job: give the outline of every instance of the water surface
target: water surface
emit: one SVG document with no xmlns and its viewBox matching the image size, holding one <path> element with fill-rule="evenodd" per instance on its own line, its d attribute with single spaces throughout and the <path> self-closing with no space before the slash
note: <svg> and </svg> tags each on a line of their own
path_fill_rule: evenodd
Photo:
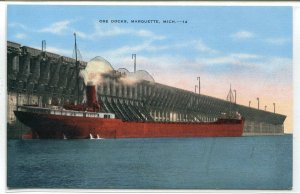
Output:
<svg viewBox="0 0 300 194">
<path fill-rule="evenodd" d="M 92 140 L 8 140 L 8 169 L 7 182 L 9 188 L 52 188 L 113 189 L 217 189 L 288 189 L 292 187 L 292 135 L 284 135 L 280 136 L 274 136 L 207 138 L 164 138 L 142 139 L 114 139 Z"/>
</svg>

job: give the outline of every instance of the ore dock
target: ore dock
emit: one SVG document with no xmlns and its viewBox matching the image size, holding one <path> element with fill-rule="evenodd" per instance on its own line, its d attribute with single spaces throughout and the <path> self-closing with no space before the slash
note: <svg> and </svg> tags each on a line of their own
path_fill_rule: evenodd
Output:
<svg viewBox="0 0 300 194">
<path fill-rule="evenodd" d="M 141 121 L 164 121 L 173 122 L 184 121 L 188 122 L 207 121 L 207 122 L 214 121 L 223 113 L 231 109 L 240 113 L 245 119 L 245 124 L 243 135 L 278 135 L 284 133 L 284 123 L 286 116 L 274 112 L 270 112 L 242 105 L 226 100 L 216 98 L 168 86 L 152 81 L 146 80 L 133 84 L 126 84 L 117 81 L 123 72 L 115 70 L 111 73 L 106 75 L 103 83 L 98 86 L 98 100 L 102 102 L 102 106 L 105 112 L 110 112 L 115 113 L 116 117 L 124 120 Z M 18 105 L 27 104 L 36 104 L 40 106 L 57 105 L 61 105 L 67 101 L 69 102 L 78 100 L 77 97 L 75 60 L 61 55 L 21 45 L 17 43 L 8 41 L 7 44 L 7 114 L 8 138 L 20 138 L 28 129 L 16 120 L 13 112 Z M 79 81 L 79 92 L 84 94 L 84 82 L 82 78 Z M 80 68 L 84 69 L 88 63 L 80 61 Z M 83 101 L 83 95 L 79 100 Z"/>
</svg>

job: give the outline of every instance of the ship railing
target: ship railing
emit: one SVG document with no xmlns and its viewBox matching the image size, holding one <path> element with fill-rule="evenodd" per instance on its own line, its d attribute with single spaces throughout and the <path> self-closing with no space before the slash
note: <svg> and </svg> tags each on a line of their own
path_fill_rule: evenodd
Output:
<svg viewBox="0 0 300 194">
<path fill-rule="evenodd" d="M 95 112 L 78 111 L 64 110 L 51 110 L 50 114 L 57 115 L 68 116 L 85 117 L 102 118 L 115 118 L 115 115 L 111 113 Z"/>
<path fill-rule="evenodd" d="M 50 109 L 48 108 L 39 107 L 31 106 L 18 106 L 17 110 L 19 111 L 28 112 L 40 113 L 44 113 L 48 114 L 50 113 Z"/>
<path fill-rule="evenodd" d="M 112 113 L 96 112 L 78 111 L 69 110 L 61 109 L 54 109 L 41 107 L 29 106 L 18 106 L 18 109 L 19 111 L 36 113 L 43 114 L 47 114 L 65 116 L 69 116 L 86 117 L 105 118 L 115 118 L 115 115 Z"/>
</svg>

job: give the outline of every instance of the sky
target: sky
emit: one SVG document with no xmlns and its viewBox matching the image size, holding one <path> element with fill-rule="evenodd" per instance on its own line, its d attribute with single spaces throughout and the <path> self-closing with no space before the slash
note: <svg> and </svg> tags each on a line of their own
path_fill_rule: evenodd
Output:
<svg viewBox="0 0 300 194">
<path fill-rule="evenodd" d="M 78 46 L 83 60 L 88 61 L 97 56 L 101 56 L 111 63 L 115 69 L 124 68 L 133 71 L 132 53 L 137 55 L 137 70 L 147 70 L 156 82 L 192 91 L 198 82 L 196 77 L 201 76 L 201 93 L 222 99 L 226 99 L 230 84 L 237 94 L 237 103 L 248 106 L 250 100 L 252 108 L 257 108 L 257 96 L 260 100 L 260 110 L 266 107 L 266 111 L 273 111 L 273 103 L 276 103 L 276 112 L 287 116 L 285 123 L 285 132 L 292 132 L 293 83 L 292 72 L 292 7 L 258 7 L 254 6 L 242 7 L 225 6 L 221 7 L 213 6 L 103 6 L 91 5 L 87 6 L 53 5 L 9 5 L 7 16 L 7 40 L 40 49 L 42 40 L 46 40 L 47 44 L 46 50 L 62 55 L 72 57 L 73 53 L 74 41 L 73 33 L 76 32 Z M 131 20 L 156 20 L 160 23 L 131 23 Z M 114 20 L 126 20 L 128 23 L 115 23 Z M 174 21 L 176 23 L 163 23 L 164 19 Z M 98 21 L 108 20 L 106 24 Z"/>
</svg>

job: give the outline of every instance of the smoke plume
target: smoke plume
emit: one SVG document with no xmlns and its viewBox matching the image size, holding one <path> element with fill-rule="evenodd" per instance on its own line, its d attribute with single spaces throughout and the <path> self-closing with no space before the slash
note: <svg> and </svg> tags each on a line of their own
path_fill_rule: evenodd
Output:
<svg viewBox="0 0 300 194">
<path fill-rule="evenodd" d="M 135 84 L 143 80 L 149 81 L 150 82 L 154 82 L 153 78 L 147 71 L 141 70 L 134 72 L 130 72 L 126 69 L 125 68 L 121 68 L 116 71 L 115 71 L 110 63 L 101 57 L 95 57 L 95 58 L 88 62 L 86 68 L 80 72 L 80 76 L 84 78 L 85 85 L 90 82 L 94 84 L 95 85 L 100 85 L 104 80 L 104 75 L 107 74 L 111 74 L 115 72 L 115 73 L 119 73 L 121 75 L 116 80 L 124 84 L 129 85 Z"/>
</svg>

